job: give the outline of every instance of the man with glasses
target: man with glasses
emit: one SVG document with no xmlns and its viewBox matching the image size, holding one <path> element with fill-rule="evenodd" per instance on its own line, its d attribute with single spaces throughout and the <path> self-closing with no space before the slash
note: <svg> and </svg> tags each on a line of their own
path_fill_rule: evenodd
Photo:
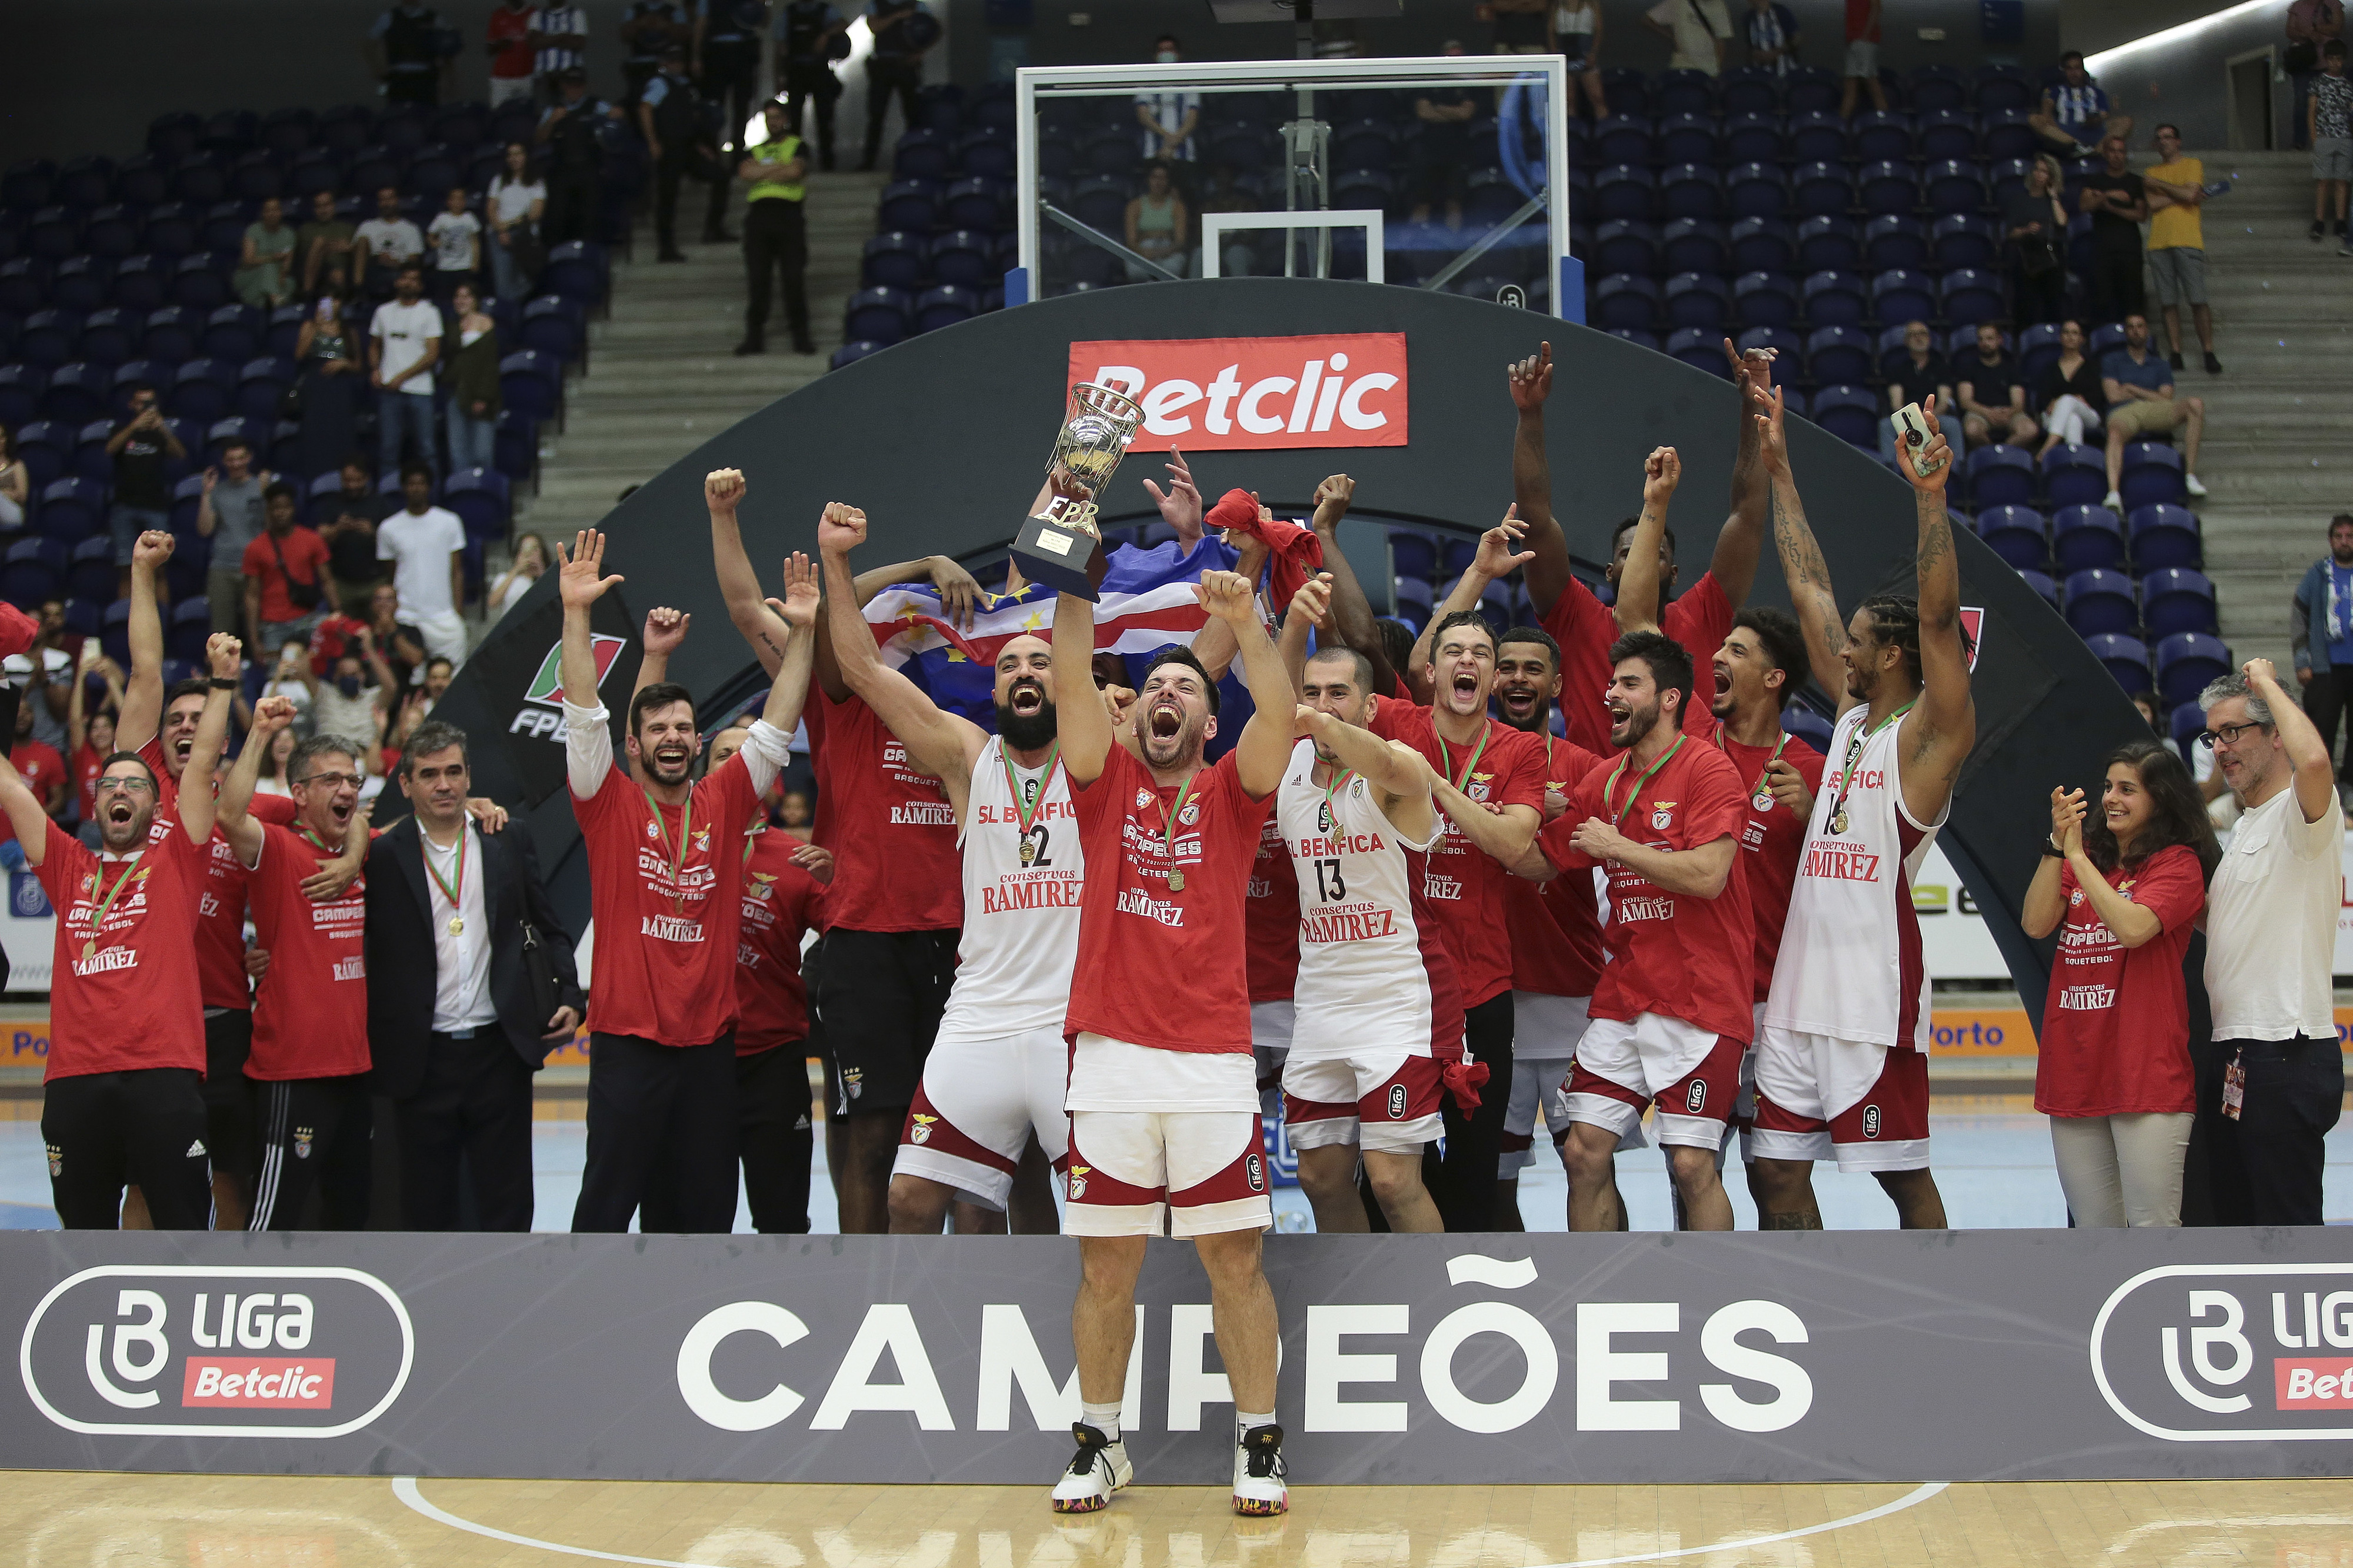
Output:
<svg viewBox="0 0 2353 1568">
<path fill-rule="evenodd" d="M 2200 697 L 2209 727 L 2200 737 L 2242 809 L 2208 891 L 2205 975 L 2212 1016 L 2211 1041 L 2192 1047 L 2198 1096 L 2184 1201 L 2185 1218 L 2217 1225 L 2322 1225 L 2324 1139 L 2338 1118 L 2346 1081 L 2333 1015 L 2332 971 L 2345 826 L 2329 752 L 2316 729 L 2281 686 L 2270 661 L 2258 658 L 2209 685 Z"/>
</svg>

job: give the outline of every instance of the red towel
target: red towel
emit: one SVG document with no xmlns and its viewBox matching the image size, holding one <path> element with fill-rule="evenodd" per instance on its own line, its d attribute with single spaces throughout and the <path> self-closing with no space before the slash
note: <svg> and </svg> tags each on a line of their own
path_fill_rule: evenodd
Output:
<svg viewBox="0 0 2353 1568">
<path fill-rule="evenodd" d="M 1323 565 L 1324 557 L 1320 538 L 1309 529 L 1278 520 L 1260 521 L 1258 503 L 1249 492 L 1237 489 L 1226 493 L 1206 517 L 1205 527 L 1255 537 L 1269 547 L 1271 561 L 1270 601 L 1280 615 L 1310 575 Z"/>
<path fill-rule="evenodd" d="M 0 602 L 0 658 L 25 653 L 31 648 L 38 634 L 39 626 L 36 619 L 12 605 Z"/>
</svg>

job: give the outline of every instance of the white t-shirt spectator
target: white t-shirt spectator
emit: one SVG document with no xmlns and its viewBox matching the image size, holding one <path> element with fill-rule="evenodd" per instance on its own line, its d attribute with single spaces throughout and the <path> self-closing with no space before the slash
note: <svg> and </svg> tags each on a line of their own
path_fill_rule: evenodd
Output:
<svg viewBox="0 0 2353 1568">
<path fill-rule="evenodd" d="M 378 216 L 357 226 L 354 237 L 368 244 L 372 264 L 378 261 L 397 264 L 421 257 L 425 248 L 424 237 L 416 225 L 405 217 L 388 220 Z"/>
<path fill-rule="evenodd" d="M 273 679 L 265 684 L 261 695 L 265 699 L 275 696 L 287 698 L 295 707 L 295 718 L 292 727 L 299 737 L 307 737 L 311 731 L 313 699 L 313 689 L 301 680 Z"/>
<path fill-rule="evenodd" d="M 2341 803 L 2332 804 L 2316 823 L 2306 822 L 2292 782 L 2262 805 L 2242 812 L 2208 889 L 2206 972 L 2214 1040 L 2286 1040 L 2298 1036 L 2330 1039 L 2335 1034 L 2332 987 L 2333 953 L 2342 881 L 2342 847 L 2345 833 Z"/>
<path fill-rule="evenodd" d="M 1715 43 L 1735 37 L 1731 18 L 1722 0 L 1662 0 L 1646 13 L 1647 18 L 1672 29 L 1673 47 L 1668 68 L 1697 70 L 1714 77 L 1719 70 Z"/>
<path fill-rule="evenodd" d="M 377 692 L 364 684 L 356 697 L 345 698 L 331 679 L 320 683 L 313 709 L 313 733 L 346 741 L 361 748 L 361 773 L 371 775 L 376 772 L 379 734 Z"/>
<path fill-rule="evenodd" d="M 547 187 L 543 181 L 513 182 L 501 175 L 490 185 L 488 193 L 493 222 L 500 224 L 508 224 L 527 217 L 534 202 L 544 202 L 547 196 Z"/>
<path fill-rule="evenodd" d="M 427 341 L 438 341 L 445 328 L 439 309 L 422 298 L 414 304 L 405 305 L 395 300 L 379 306 L 373 317 L 369 335 L 381 342 L 380 373 L 386 382 L 424 357 Z M 402 383 L 398 390 L 406 395 L 429 395 L 434 392 L 433 373 L 428 369 Z"/>
<path fill-rule="evenodd" d="M 472 213 L 452 214 L 445 211 L 435 217 L 427 231 L 436 253 L 434 266 L 439 271 L 470 273 L 475 268 L 475 240 L 481 231 L 481 222 Z"/>
<path fill-rule="evenodd" d="M 404 510 L 393 513 L 378 525 L 376 535 L 378 559 L 396 563 L 394 581 L 404 613 L 421 622 L 426 618 L 457 614 L 451 593 L 451 555 L 464 548 L 465 537 L 461 520 L 444 508 L 430 507 L 421 515 Z"/>
<path fill-rule="evenodd" d="M 588 30 L 586 9 L 578 5 L 540 6 L 533 14 L 533 29 L 548 37 L 549 41 L 539 50 L 535 66 L 540 74 L 548 76 L 585 62 L 585 44 Z"/>
</svg>

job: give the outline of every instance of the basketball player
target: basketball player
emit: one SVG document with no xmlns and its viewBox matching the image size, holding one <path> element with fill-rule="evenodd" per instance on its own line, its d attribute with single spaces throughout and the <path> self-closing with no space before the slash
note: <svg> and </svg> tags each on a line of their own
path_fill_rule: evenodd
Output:
<svg viewBox="0 0 2353 1568">
<path fill-rule="evenodd" d="M 198 1084 L 206 1060 L 194 935 L 215 819 L 210 790 L 193 792 L 174 831 L 150 837 L 160 795 L 154 772 L 136 755 L 117 751 L 109 757 L 95 785 L 101 847 L 96 855 L 52 822 L 16 769 L 0 759 L 0 799 L 31 868 L 57 910 L 51 993 L 53 1025 L 45 1069 L 41 1128 L 59 1223 L 69 1229 L 116 1229 L 127 1184 L 139 1184 L 153 1227 L 201 1231 L 212 1218 L 206 1103 Z M 225 739 L 229 702 L 227 690 L 208 690 L 191 753 L 208 777 Z M 235 638 L 214 637 L 212 645 L 235 668 L 239 646 Z"/>
<path fill-rule="evenodd" d="M 1442 1225 L 1421 1178 L 1423 1148 L 1440 1134 L 1441 1061 L 1460 1060 L 1463 1036 L 1460 990 L 1429 906 L 1423 860 L 1442 832 L 1430 795 L 1430 768 L 1411 747 L 1371 735 L 1371 663 L 1354 650 L 1339 646 L 1321 649 L 1305 662 L 1297 742 L 1280 787 L 1275 810 L 1298 886 L 1296 1017 L 1282 1079 L 1289 1137 L 1320 1232 L 1362 1232 L 1369 1227 L 1355 1181 L 1360 1156 L 1372 1192 L 1392 1232 L 1436 1232 Z"/>
<path fill-rule="evenodd" d="M 1810 817 L 1757 1049 L 1756 1175 L 1763 1228 L 1819 1229 L 1822 1221 L 1810 1184 L 1810 1162 L 1835 1155 L 1842 1170 L 1870 1170 L 1894 1203 L 1905 1228 L 1944 1228 L 1946 1209 L 1928 1167 L 1927 1094 L 1928 992 L 1910 888 L 1919 862 L 1949 813 L 1954 782 L 1976 736 L 1968 655 L 1960 624 L 1957 568 L 1943 493 L 1952 465 L 1932 397 L 1923 404 L 1929 439 L 1917 451 L 1899 442 L 1899 467 L 1915 492 L 1917 599 L 1879 595 L 1864 600 L 1847 626 L 1841 711 Z M 1815 551 L 1788 574 L 1795 602 L 1828 599 L 1830 585 Z M 1798 500 L 1784 451 L 1773 459 L 1773 508 L 1795 512 Z M 1778 393 L 1761 429 L 1780 423 Z"/>
<path fill-rule="evenodd" d="M 673 684 L 647 687 L 630 700 L 628 752 L 642 769 L 641 782 L 616 766 L 591 643 L 593 605 L 623 578 L 603 574 L 604 535 L 584 529 L 568 556 L 559 550 L 564 626 L 561 660 L 568 787 L 588 858 L 596 942 L 596 981 L 590 998 L 591 1064 L 586 1159 L 573 1227 L 576 1232 L 624 1232 L 651 1194 L 661 1219 L 687 1233 L 732 1231 L 737 1194 L 736 963 L 744 866 L 742 835 L 761 815 L 761 800 L 788 755 L 812 658 L 818 603 L 815 569 L 799 556 L 786 563 L 786 599 L 772 607 L 788 640 L 761 719 L 750 726 L 743 751 L 696 784 L 691 769 L 702 744 L 691 694 Z M 706 487 L 740 489 L 741 475 L 718 469 Z"/>
<path fill-rule="evenodd" d="M 1189 649 L 1167 648 L 1145 671 L 1128 725 L 1117 731 L 1096 695 L 1089 666 L 1094 640 L 1093 605 L 1066 593 L 1057 598 L 1052 667 L 1057 736 L 1088 864 L 1069 1014 L 1071 1129 L 1066 1228 L 1080 1238 L 1082 1277 L 1072 1317 L 1083 1415 L 1073 1430 L 1078 1451 L 1053 1490 L 1057 1512 L 1092 1512 L 1134 1477 L 1117 1425 L 1134 1326 L 1134 1287 L 1150 1237 L 1168 1216 L 1172 1235 L 1193 1239 L 1210 1283 L 1213 1324 L 1237 1408 L 1232 1504 L 1239 1514 L 1278 1514 L 1287 1508 L 1281 1428 L 1274 1423 L 1278 1319 L 1261 1262 L 1261 1234 L 1271 1223 L 1245 977 L 1237 963 L 1251 858 L 1292 748 L 1296 689 L 1261 626 L 1250 583 L 1235 574 L 1208 572 L 1196 588 L 1203 606 L 1229 626 L 1256 709 L 1231 752 L 1205 767 L 1202 750 L 1216 732 L 1216 689 Z"/>
<path fill-rule="evenodd" d="M 1605 931 L 1610 956 L 1597 986 L 1571 1077 L 1556 1106 L 1567 1127 L 1562 1153 L 1569 1170 L 1571 1229 L 1615 1230 L 1623 1213 L 1611 1169 L 1620 1142 L 1655 1101 L 1652 1134 L 1665 1150 L 1672 1178 L 1691 1229 L 1730 1229 L 1733 1215 L 1715 1163 L 1737 1092 L 1739 1058 L 1749 1039 L 1753 928 L 1736 847 L 1746 805 L 1734 766 L 1721 752 L 1683 733 L 1680 718 L 1692 692 L 1692 662 L 1682 647 L 1657 633 L 1633 633 L 1618 640 L 1608 701 L 1614 717 L 1610 739 L 1620 756 L 1589 771 L 1517 869 L 1533 878 L 1599 865 L 1609 877 L 1612 916 Z"/>
</svg>

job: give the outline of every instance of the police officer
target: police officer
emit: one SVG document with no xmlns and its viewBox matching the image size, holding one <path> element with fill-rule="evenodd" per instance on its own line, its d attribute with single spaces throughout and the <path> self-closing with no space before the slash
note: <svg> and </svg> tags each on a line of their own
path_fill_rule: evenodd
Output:
<svg viewBox="0 0 2353 1568">
<path fill-rule="evenodd" d="M 370 64 L 389 102 L 437 105 L 448 56 L 454 52 L 436 11 L 425 5 L 404 0 L 381 14 L 371 31 L 368 52 Z"/>
<path fill-rule="evenodd" d="M 711 184 L 712 200 L 705 238 L 719 230 L 726 202 L 727 174 L 716 158 L 710 108 L 688 75 L 686 49 L 673 46 L 664 54 L 659 73 L 646 84 L 638 109 L 638 121 L 656 169 L 655 219 L 658 241 L 658 262 L 683 262 L 688 258 L 677 247 L 675 220 L 681 184 L 688 175 Z"/>
<path fill-rule="evenodd" d="M 796 136 L 803 134 L 803 104 L 813 105 L 820 168 L 829 173 L 835 169 L 835 108 L 843 88 L 830 66 L 849 54 L 849 22 L 828 0 L 786 0 L 776 14 L 775 73 L 781 97 L 786 98 L 790 130 Z"/>
<path fill-rule="evenodd" d="M 785 310 L 796 353 L 815 353 L 803 279 L 807 262 L 805 211 L 807 161 L 800 138 L 789 129 L 787 110 L 781 100 L 772 100 L 762 107 L 767 139 L 747 151 L 737 169 L 737 178 L 748 184 L 744 241 L 749 284 L 745 338 L 733 351 L 738 356 L 765 353 L 765 329 L 769 310 L 772 274 L 781 274 Z"/>
<path fill-rule="evenodd" d="M 619 116 L 619 110 L 588 95 L 585 68 L 575 66 L 565 68 L 558 79 L 558 100 L 543 115 L 535 132 L 535 140 L 547 150 L 546 177 L 550 194 L 542 231 L 550 247 L 573 240 L 595 238 L 604 154 L 599 132 L 604 120 Z"/>
<path fill-rule="evenodd" d="M 694 23 L 700 68 L 699 84 L 713 106 L 723 112 L 720 142 L 729 167 L 743 154 L 745 131 L 757 101 L 761 44 L 770 24 L 767 0 L 702 0 Z M 703 238 L 712 242 L 729 239 L 721 223 L 724 205 L 714 208 Z M 723 182 L 718 186 L 723 201 L 726 188 Z"/>
<path fill-rule="evenodd" d="M 617 32 L 627 51 L 623 67 L 627 86 L 626 101 L 633 106 L 638 102 L 646 86 L 659 71 L 661 58 L 672 46 L 684 47 L 691 40 L 691 26 L 686 9 L 680 0 L 630 0 Z"/>
</svg>

